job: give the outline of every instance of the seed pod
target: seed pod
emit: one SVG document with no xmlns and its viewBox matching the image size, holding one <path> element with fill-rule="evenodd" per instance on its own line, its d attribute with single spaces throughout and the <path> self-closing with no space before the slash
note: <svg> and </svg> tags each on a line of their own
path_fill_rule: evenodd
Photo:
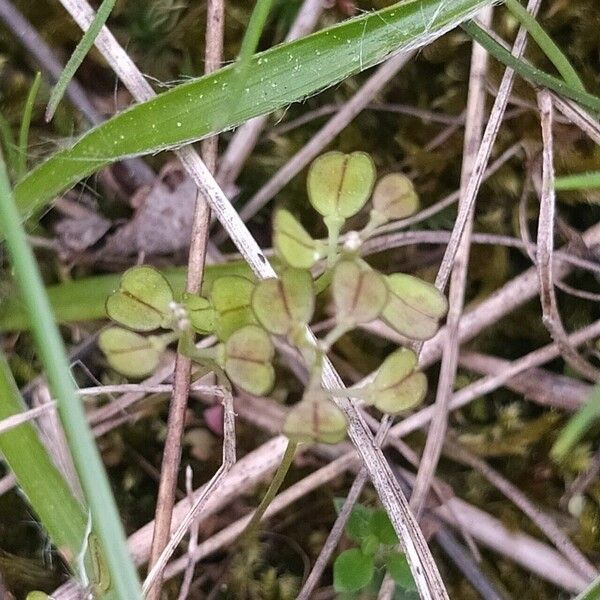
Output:
<svg viewBox="0 0 600 600">
<path fill-rule="evenodd" d="M 447 311 L 447 301 L 445 297 L 435 286 L 410 275 L 397 273 L 387 277 L 387 283 L 390 291 L 387 303 L 382 314 L 384 320 L 395 330 L 399 333 L 413 339 L 424 340 L 431 338 L 437 332 L 439 325 L 439 320 L 444 317 Z"/>
<path fill-rule="evenodd" d="M 257 318 L 261 325 L 270 332 L 277 335 L 287 335 L 294 329 L 308 324 L 313 314 L 315 300 L 312 276 L 308 270 L 288 269 L 281 274 L 280 279 L 274 278 L 266 279 L 257 283 L 252 296 L 252 307 Z"/>
<path fill-rule="evenodd" d="M 169 328 L 172 320 L 170 306 L 173 301 L 173 293 L 169 284 L 162 274 L 151 266 L 138 266 L 127 270 L 121 277 L 119 290 L 109 296 L 106 302 L 106 310 L 109 317 L 115 321 L 133 330 L 140 331 L 151 331 L 160 327 Z"/>
<path fill-rule="evenodd" d="M 128 377 L 140 379 L 152 373 L 157 366 L 164 347 L 156 337 L 144 337 L 132 331 L 118 327 L 112 327 L 101 332 L 98 343 L 100 348 L 105 355 L 110 366 L 118 372 Z"/>
<path fill-rule="evenodd" d="M 370 156 L 363 152 L 355 152 L 351 154 L 345 154 L 335 151 L 323 154 L 314 160 L 309 170 L 307 184 L 309 199 L 313 207 L 324 217 L 335 217 L 344 219 L 354 215 L 361 210 L 371 195 L 376 173 L 374 164 Z"/>
<path fill-rule="evenodd" d="M 314 240 L 304 228 L 289 211 L 282 209 L 275 214 L 273 229 L 273 236 L 274 246 L 278 254 L 286 263 L 292 267 L 303 269 L 309 269 L 319 260 L 325 256 L 325 249 L 323 243 Z"/>
<path fill-rule="evenodd" d="M 216 313 L 215 331 L 220 340 L 227 340 L 232 333 L 249 324 L 256 324 L 256 319 L 251 306 L 251 299 L 255 284 L 247 278 L 239 276 L 224 276 L 217 279 L 213 284 L 210 296 L 211 303 Z"/>
<path fill-rule="evenodd" d="M 410 179 L 401 173 L 391 173 L 381 178 L 377 183 L 373 193 L 372 202 L 374 209 L 388 221 L 402 219 L 414 214 L 419 209 L 419 199 L 412 183 Z"/>
<path fill-rule="evenodd" d="M 324 390 L 312 390 L 308 389 L 305 393 L 301 401 L 291 409 L 284 423 L 283 432 L 290 440 L 298 442 L 308 442 L 337 443 L 343 440 L 346 434 L 346 420 L 342 411 L 333 403 Z"/>
<path fill-rule="evenodd" d="M 206 335 L 214 332 L 216 324 L 216 316 L 214 308 L 209 300 L 201 296 L 186 293 L 181 300 L 187 312 L 191 324 L 196 332 Z"/>
<path fill-rule="evenodd" d="M 332 282 L 332 293 L 336 308 L 336 317 L 338 321 L 347 320 L 356 324 L 369 322 L 377 318 L 381 313 L 388 299 L 388 289 L 384 277 L 376 271 L 359 266 L 355 261 L 345 260 L 338 263 L 334 270 Z"/>
<path fill-rule="evenodd" d="M 223 367 L 227 375 L 233 383 L 251 394 L 260 396 L 266 394 L 272 389 L 276 377 L 272 363 L 274 356 L 274 347 L 267 333 L 261 328 L 255 325 L 248 325 L 232 333 L 225 343 L 224 348 Z"/>
</svg>

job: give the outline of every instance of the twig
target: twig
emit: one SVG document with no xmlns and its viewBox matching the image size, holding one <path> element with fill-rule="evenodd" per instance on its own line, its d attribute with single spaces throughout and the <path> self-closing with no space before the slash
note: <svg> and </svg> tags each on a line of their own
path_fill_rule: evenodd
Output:
<svg viewBox="0 0 600 600">
<path fill-rule="evenodd" d="M 164 567 L 170 555 L 164 556 L 171 544 L 167 544 L 171 525 L 173 508 L 175 501 L 175 491 L 181 457 L 182 443 L 189 390 L 192 363 L 188 357 L 178 354 L 176 359 L 173 396 L 169 408 L 169 413 L 155 516 L 155 528 L 149 565 L 150 571 L 144 587 L 148 600 L 159 600 L 161 589 L 161 576 L 162 568 L 155 569 L 160 563 Z M 198 190 L 196 196 L 194 217 L 188 263 L 186 286 L 186 293 L 197 294 L 201 288 L 210 226 L 210 208 L 204 191 Z M 223 50 L 224 20 L 224 0 L 209 0 L 207 19 L 205 57 L 205 73 L 213 72 L 220 67 Z M 215 170 L 218 154 L 218 136 L 212 136 L 203 142 L 202 149 L 205 163 L 211 174 Z M 214 479 L 218 481 L 222 476 L 222 470 L 231 467 L 224 463 Z M 154 587 L 148 584 L 156 579 Z"/>
<path fill-rule="evenodd" d="M 552 111 L 552 98 L 549 91 L 543 90 L 538 93 L 543 142 L 543 162 L 542 185 L 540 200 L 540 211 L 538 225 L 538 244 L 536 257 L 538 273 L 540 282 L 540 295 L 543 314 L 543 322 L 553 339 L 558 345 L 566 362 L 583 375 L 593 381 L 600 379 L 600 371 L 582 358 L 568 342 L 559 312 L 554 289 L 554 281 L 553 264 L 555 204 L 553 154 Z"/>
<path fill-rule="evenodd" d="M 35 419 L 42 414 L 50 410 L 55 410 L 56 408 L 54 402 L 49 402 L 28 410 L 16 415 L 0 420 L 0 435 L 23 424 Z"/>
<path fill-rule="evenodd" d="M 565 557 L 578 569 L 580 573 L 591 581 L 598 575 L 598 571 L 560 529 L 550 515 L 546 513 L 532 503 L 518 488 L 487 464 L 454 441 L 447 440 L 444 452 L 452 459 L 469 466 L 485 477 L 488 481 L 508 498 L 533 522 Z"/>
<path fill-rule="evenodd" d="M 198 545 L 198 538 L 200 521 L 197 519 L 191 526 L 187 552 L 188 556 L 188 560 L 177 600 L 186 600 L 190 590 L 190 586 L 192 582 L 195 568 L 195 562 L 193 559 L 193 555 Z M 193 471 L 189 464 L 186 468 L 186 491 L 191 510 L 194 504 L 193 495 Z"/>
<path fill-rule="evenodd" d="M 552 92 L 552 99 L 554 104 L 570 121 L 576 125 L 590 137 L 595 143 L 600 145 L 600 123 L 590 115 L 575 102 L 569 99 L 564 98 Z"/>
<path fill-rule="evenodd" d="M 143 592 L 147 594 L 153 587 L 154 583 L 162 577 L 162 573 L 167 563 L 192 524 L 200 513 L 213 492 L 227 475 L 236 461 L 235 416 L 232 396 L 228 395 L 223 399 L 224 413 L 224 432 L 222 464 L 210 481 L 203 488 L 202 493 L 195 498 L 191 507 L 169 540 L 163 551 L 150 569 L 143 586 Z"/>
<path fill-rule="evenodd" d="M 505 107 L 513 85 L 514 72 L 508 67 L 504 73 L 494 105 L 479 148 L 465 192 L 465 201 L 457 216 L 451 239 L 447 247 L 436 281 L 437 283 L 447 281 L 450 274 L 458 246 L 462 237 L 464 228 L 469 219 L 471 207 L 480 188 L 484 171 L 488 163 L 493 144 L 501 125 Z M 512 52 L 514 56 L 519 57 L 522 53 L 526 43 L 526 31 L 520 27 Z M 527 9 L 535 14 L 542 0 L 530 0 Z"/>
<path fill-rule="evenodd" d="M 234 184 L 248 158 L 255 146 L 268 120 L 268 114 L 250 120 L 243 124 L 232 137 L 226 150 L 220 159 L 216 179 L 223 189 L 227 189 Z M 314 30 L 324 9 L 324 0 L 305 0 L 302 5 L 286 37 L 286 41 L 291 41 L 300 38 Z"/>
<path fill-rule="evenodd" d="M 477 151 L 481 139 L 485 109 L 485 81 L 487 70 L 487 53 L 477 44 L 473 43 L 464 141 L 459 204 L 458 207 L 459 215 L 467 205 L 467 220 L 454 258 L 449 297 L 449 310 L 447 318 L 448 334 L 443 352 L 435 402 L 435 412 L 431 423 L 410 501 L 411 507 L 418 518 L 422 513 L 438 463 L 447 427 L 448 404 L 453 388 L 456 373 L 459 347 L 457 332 L 463 309 L 475 205 L 475 198 L 468 197 L 465 193 L 468 181 L 472 174 Z M 492 7 L 487 7 L 481 14 L 481 21 L 487 25 L 491 24 L 493 13 Z M 493 110 L 502 112 L 497 118 L 501 119 L 507 104 L 495 101 Z M 444 286 L 438 278 L 436 282 L 442 290 Z M 488 138 L 488 144 L 493 144 L 495 138 Z"/>
</svg>

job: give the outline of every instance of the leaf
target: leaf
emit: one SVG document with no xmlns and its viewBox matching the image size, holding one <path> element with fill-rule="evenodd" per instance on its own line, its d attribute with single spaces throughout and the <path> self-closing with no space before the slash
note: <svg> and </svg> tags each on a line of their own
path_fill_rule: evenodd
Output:
<svg viewBox="0 0 600 600">
<path fill-rule="evenodd" d="M 363 152 L 355 152 L 347 155 L 337 151 L 332 151 L 324 154 L 315 159 L 308 170 L 307 185 L 309 199 L 313 207 L 324 217 L 334 216 L 343 219 L 350 217 L 359 212 L 370 197 L 376 174 L 374 164 L 370 156 Z"/>
<path fill-rule="evenodd" d="M 173 301 L 173 293 L 169 284 L 163 275 L 152 266 L 137 266 L 126 271 L 121 278 L 119 290 L 109 296 L 106 302 L 106 311 L 109 317 L 120 324 L 137 331 L 151 331 L 160 327 L 169 328 L 172 318 L 170 305 Z"/>
<path fill-rule="evenodd" d="M 308 270 L 288 269 L 281 274 L 279 279 L 275 278 L 266 279 L 257 283 L 252 294 L 252 307 L 257 318 L 261 325 L 271 333 L 278 335 L 287 335 L 297 328 L 306 326 L 310 321 L 314 311 L 315 297 L 312 276 Z"/>
<path fill-rule="evenodd" d="M 393 551 L 388 554 L 385 558 L 386 569 L 394 580 L 396 584 L 405 590 L 412 591 L 417 589 L 407 560 L 404 554 Z"/>
<path fill-rule="evenodd" d="M 234 66 L 227 66 L 211 74 L 176 86 L 153 99 L 134 106 L 88 132 L 69 148 L 58 152 L 23 179 L 15 190 L 17 203 L 24 217 L 39 212 L 56 195 L 102 167 L 125 157 L 145 154 L 180 146 L 235 126 L 261 114 L 265 114 L 311 95 L 379 62 L 408 47 L 415 49 L 431 41 L 473 15 L 484 6 L 491 4 L 491 0 L 456 0 L 452 2 L 426 0 L 419 2 L 402 2 L 379 11 L 370 12 L 325 30 L 292 42 L 282 44 L 253 57 L 247 70 L 248 76 L 242 93 L 232 101 L 230 90 L 235 86 L 237 73 Z"/>
<path fill-rule="evenodd" d="M 369 529 L 372 534 L 376 536 L 380 544 L 387 545 L 395 545 L 399 543 L 399 541 L 393 526 L 386 512 L 380 509 L 380 510 L 373 511 L 369 524 Z"/>
<path fill-rule="evenodd" d="M 424 374 L 415 370 L 417 366 L 417 356 L 410 350 L 402 348 L 388 356 L 379 369 L 373 382 L 364 389 L 364 396 L 367 403 L 375 406 L 384 413 L 395 414 L 409 409 L 421 403 L 425 396 L 427 389 L 427 380 Z"/>
<path fill-rule="evenodd" d="M 384 277 L 377 272 L 368 268 L 361 268 L 355 261 L 346 260 L 338 262 L 334 270 L 332 284 L 332 293 L 336 309 L 336 317 L 338 321 L 347 320 L 357 324 L 370 322 L 377 318 L 381 313 L 386 304 L 388 296 L 388 289 Z"/>
<path fill-rule="evenodd" d="M 371 520 L 372 510 L 360 504 L 356 504 L 352 509 L 345 528 L 347 537 L 357 542 L 361 542 L 365 537 L 369 535 L 370 531 L 369 525 Z"/>
<path fill-rule="evenodd" d="M 290 212 L 284 209 L 279 209 L 275 216 L 273 226 L 273 243 L 278 255 L 289 265 L 296 268 L 305 269 L 309 269 L 320 259 L 324 257 L 325 253 L 325 249 L 323 244 L 314 240 Z"/>
<path fill-rule="evenodd" d="M 334 587 L 337 592 L 352 592 L 360 590 L 371 582 L 374 572 L 374 565 L 372 557 L 363 554 L 359 548 L 354 548 L 343 552 L 336 558 L 334 565 Z"/>
<path fill-rule="evenodd" d="M 226 340 L 236 331 L 247 325 L 256 324 L 257 321 L 251 306 L 251 299 L 255 284 L 250 280 L 240 276 L 226 276 L 218 279 L 214 282 L 210 297 L 211 302 L 216 312 L 216 325 L 215 330 L 218 337 L 222 340 Z"/>
<path fill-rule="evenodd" d="M 157 367 L 163 348 L 151 339 L 129 330 L 118 327 L 112 327 L 101 332 L 98 341 L 99 346 L 105 355 L 110 366 L 118 372 L 130 378 L 140 379 L 152 373 Z"/>
<path fill-rule="evenodd" d="M 387 277 L 387 281 L 390 292 L 387 303 L 382 314 L 384 320 L 399 333 L 413 339 L 424 340 L 431 338 L 438 330 L 438 322 L 447 313 L 447 300 L 443 294 L 430 284 L 410 275 L 397 273 Z"/>
<path fill-rule="evenodd" d="M 216 322 L 216 317 L 214 308 L 209 300 L 199 295 L 185 293 L 182 299 L 182 303 L 187 311 L 192 326 L 198 333 L 205 334 L 209 334 L 215 332 Z"/>
<path fill-rule="evenodd" d="M 401 173 L 390 173 L 379 180 L 376 185 L 373 193 L 372 202 L 374 209 L 388 221 L 402 219 L 414 214 L 419 209 L 419 199 L 411 180 Z"/>
<path fill-rule="evenodd" d="M 251 394 L 259 396 L 267 394 L 272 388 L 276 377 L 272 363 L 274 356 L 274 347 L 267 333 L 257 325 L 248 325 L 231 334 L 225 343 L 223 368 L 232 382 Z"/>
<path fill-rule="evenodd" d="M 320 389 L 314 390 L 310 389 L 305 392 L 303 399 L 291 409 L 284 423 L 283 432 L 289 439 L 298 442 L 312 443 L 319 442 L 333 444 L 342 441 L 346 434 L 346 420 L 344 414 L 331 400 L 325 391 Z"/>
</svg>

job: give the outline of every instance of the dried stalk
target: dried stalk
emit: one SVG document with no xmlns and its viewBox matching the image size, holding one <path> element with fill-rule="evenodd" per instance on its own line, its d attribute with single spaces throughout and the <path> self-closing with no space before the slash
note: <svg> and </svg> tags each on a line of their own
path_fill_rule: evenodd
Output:
<svg viewBox="0 0 600 600">
<path fill-rule="evenodd" d="M 448 403 L 452 393 L 457 366 L 459 344 L 457 334 L 463 310 L 475 206 L 475 197 L 471 198 L 465 194 L 467 184 L 473 172 L 477 149 L 481 140 L 485 109 L 485 82 L 488 58 L 487 52 L 477 44 L 473 43 L 464 141 L 459 204 L 458 208 L 459 214 L 467 207 L 467 217 L 463 233 L 454 258 L 449 297 L 449 309 L 447 320 L 448 335 L 444 347 L 435 403 L 435 412 L 431 423 L 410 502 L 411 507 L 418 518 L 422 513 L 437 466 L 446 432 L 447 426 Z M 491 6 L 481 12 L 481 23 L 490 26 L 494 12 Z M 500 103 L 497 98 L 493 109 L 502 113 L 495 118 L 502 119 L 507 103 Z M 488 138 L 487 142 L 492 145 L 495 138 Z M 437 284 L 443 289 L 438 278 Z"/>
</svg>

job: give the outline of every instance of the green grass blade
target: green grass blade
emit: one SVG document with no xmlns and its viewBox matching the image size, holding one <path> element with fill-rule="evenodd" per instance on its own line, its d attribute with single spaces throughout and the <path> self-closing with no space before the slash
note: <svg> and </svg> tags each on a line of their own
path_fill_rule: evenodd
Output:
<svg viewBox="0 0 600 600">
<path fill-rule="evenodd" d="M 551 449 L 551 455 L 553 459 L 558 461 L 562 460 L 573 447 L 600 418 L 600 385 L 595 387 L 585 405 L 576 412 L 569 420 L 560 433 L 558 438 Z"/>
<path fill-rule="evenodd" d="M 69 84 L 85 57 L 92 47 L 97 36 L 107 20 L 115 4 L 116 0 L 104 0 L 98 9 L 92 22 L 73 52 L 51 92 L 48 104 L 46 109 L 45 118 L 48 123 L 51 120 L 58 106 L 64 95 Z"/>
<path fill-rule="evenodd" d="M 51 309 L 32 250 L 29 246 L 12 193 L 4 161 L 0 156 L 0 228 L 3 232 L 15 277 L 20 288 L 25 309 L 28 316 L 39 356 L 44 366 L 52 396 L 56 399 L 60 418 L 86 499 L 91 511 L 93 529 L 100 541 L 110 575 L 111 584 L 119 598 L 136 599 L 142 597 L 136 570 L 129 555 L 123 530 L 112 492 L 94 439 L 88 426 L 84 410 L 75 390 L 62 339 L 53 318 Z"/>
<path fill-rule="evenodd" d="M 80 552 L 85 535 L 88 514 L 75 498 L 64 479 L 50 458 L 35 429 L 31 424 L 23 424 L 0 435 L 0 451 L 17 480 L 29 503 L 56 547 L 60 548 L 64 556 L 76 557 Z M 0 420 L 21 413 L 26 409 L 4 354 L 0 350 Z"/>
<path fill-rule="evenodd" d="M 273 0 L 257 0 L 255 7 L 253 11 L 245 34 L 242 41 L 238 58 L 238 69 L 243 69 L 250 61 L 258 46 L 259 41 L 270 11 L 273 4 Z"/>
<path fill-rule="evenodd" d="M 600 171 L 596 171 L 594 172 L 588 172 L 569 175 L 559 176 L 555 178 L 555 190 L 559 191 L 582 190 L 595 189 L 600 188 Z"/>
<path fill-rule="evenodd" d="M 21 121 L 19 134 L 18 153 L 18 162 L 16 172 L 17 179 L 23 178 L 27 170 L 27 157 L 29 133 L 34 105 L 39 89 L 41 81 L 41 74 L 39 71 L 35 77 L 26 100 Z"/>
<path fill-rule="evenodd" d="M 55 321 L 60 323 L 79 322 L 101 319 L 106 319 L 105 303 L 108 296 L 119 287 L 120 274 L 110 274 L 84 278 L 51 286 L 46 289 Z M 26 330 L 29 326 L 29 322 L 20 297 L 14 294 L 0 301 L 0 332 Z M 245 261 L 236 261 L 220 265 L 207 265 L 203 282 L 203 289 L 205 294 L 216 278 L 227 275 L 239 275 L 252 278 L 252 272 Z M 171 285 L 177 297 L 185 290 L 186 268 L 180 267 L 162 271 Z"/>
<path fill-rule="evenodd" d="M 585 88 L 579 76 L 570 63 L 568 59 L 537 21 L 518 0 L 505 0 L 505 5 L 527 31 L 552 63 L 568 85 L 574 89 L 586 92 Z"/>
<path fill-rule="evenodd" d="M 600 597 L 600 577 L 596 578 L 590 586 L 573 600 L 598 600 Z"/>
<path fill-rule="evenodd" d="M 0 139 L 2 143 L 2 148 L 5 154 L 7 166 L 12 177 L 15 176 L 18 170 L 19 156 L 15 140 L 11 126 L 7 119 L 0 112 Z"/>
<path fill-rule="evenodd" d="M 566 97 L 573 99 L 584 107 L 590 109 L 596 113 L 600 113 L 600 97 L 573 88 L 563 81 L 533 66 L 525 60 L 515 58 L 512 54 L 496 41 L 485 31 L 474 22 L 470 21 L 462 24 L 462 27 L 466 33 L 485 48 L 495 58 L 535 85 L 546 87 Z"/>
<path fill-rule="evenodd" d="M 240 124 L 253 117 L 265 114 L 299 100 L 380 62 L 396 52 L 421 47 L 462 22 L 494 0 L 409 0 L 379 11 L 372 12 L 298 40 L 282 44 L 252 57 L 246 84 L 237 97 L 231 98 L 236 79 L 235 67 L 230 65 L 211 74 L 182 84 L 145 103 L 130 108 L 90 131 L 71 147 L 57 153 L 29 174 L 14 190 L 18 206 L 24 216 L 30 216 L 41 209 L 57 194 L 102 167 L 124 157 L 149 153 L 182 145 Z M 223 119 L 225 105 L 228 118 Z"/>
</svg>

